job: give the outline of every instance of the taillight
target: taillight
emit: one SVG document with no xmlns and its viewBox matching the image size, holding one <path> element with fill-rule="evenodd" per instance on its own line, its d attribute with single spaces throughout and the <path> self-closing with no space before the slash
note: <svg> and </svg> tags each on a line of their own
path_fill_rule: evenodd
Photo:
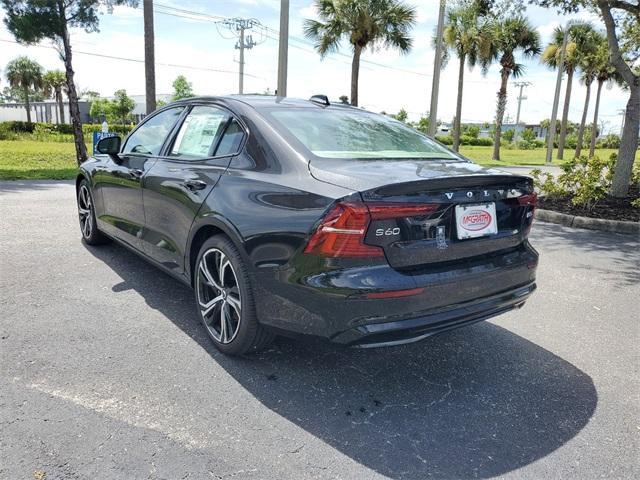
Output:
<svg viewBox="0 0 640 480">
<path fill-rule="evenodd" d="M 339 203 L 329 211 L 310 239 L 304 251 L 306 253 L 332 257 L 377 257 L 385 255 L 381 247 L 365 245 L 363 241 L 370 221 L 369 211 L 364 203 Z"/>
<path fill-rule="evenodd" d="M 372 203 L 347 202 L 336 204 L 326 215 L 309 240 L 305 248 L 305 253 L 331 257 L 379 257 L 385 254 L 381 247 L 368 245 L 364 243 L 365 236 L 371 220 L 384 220 L 403 217 L 422 216 L 430 213 L 437 209 L 437 205 L 423 205 Z"/>
<path fill-rule="evenodd" d="M 535 207 L 537 203 L 537 193 L 533 193 L 524 195 L 517 197 L 518 203 L 521 205 L 533 206 L 535 209 Z"/>
</svg>

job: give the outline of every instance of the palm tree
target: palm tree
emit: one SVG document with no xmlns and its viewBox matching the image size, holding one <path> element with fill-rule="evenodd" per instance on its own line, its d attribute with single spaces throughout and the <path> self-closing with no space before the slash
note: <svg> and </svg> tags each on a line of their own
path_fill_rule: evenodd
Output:
<svg viewBox="0 0 640 480">
<path fill-rule="evenodd" d="M 465 62 L 471 69 L 480 62 L 485 73 L 490 63 L 489 55 L 490 51 L 489 37 L 486 26 L 480 20 L 476 3 L 472 2 L 459 6 L 448 11 L 443 36 L 444 43 L 447 49 L 456 53 L 459 61 L 458 86 L 456 108 L 453 129 L 453 148 L 457 153 L 460 144 L 463 89 Z M 445 62 L 448 58 L 448 52 L 445 56 Z"/>
<path fill-rule="evenodd" d="M 6 67 L 6 77 L 11 87 L 17 88 L 22 90 L 27 114 L 27 122 L 31 124 L 30 98 L 31 91 L 39 91 L 42 87 L 43 70 L 41 65 L 25 56 L 20 56 L 9 62 Z"/>
<path fill-rule="evenodd" d="M 579 128 L 575 153 L 575 157 L 579 157 L 581 153 L 591 93 L 591 86 L 596 76 L 599 61 L 598 52 L 604 46 L 606 50 L 607 44 L 606 37 L 599 32 L 592 30 L 584 40 L 584 48 L 581 48 L 580 54 L 579 67 L 582 72 L 581 80 L 586 85 L 586 94 L 584 107 Z"/>
<path fill-rule="evenodd" d="M 524 17 L 516 16 L 500 20 L 496 20 L 489 26 L 490 38 L 490 49 L 488 58 L 497 59 L 501 66 L 501 85 L 497 95 L 498 99 L 497 104 L 494 141 L 493 160 L 500 160 L 500 151 L 501 131 L 503 119 L 507 101 L 507 87 L 510 76 L 517 78 L 523 74 L 524 66 L 516 61 L 515 55 L 519 52 L 526 57 L 532 57 L 540 54 L 540 36 L 536 29 Z"/>
<path fill-rule="evenodd" d="M 402 53 L 407 53 L 413 44 L 409 32 L 416 22 L 416 10 L 399 0 L 315 0 L 315 4 L 320 20 L 304 20 L 304 34 L 315 42 L 315 46 L 321 57 L 338 50 L 341 39 L 346 36 L 353 50 L 351 81 L 351 105 L 358 106 L 358 80 L 361 54 L 367 48 L 372 50 L 379 46 L 398 49 Z"/>
<path fill-rule="evenodd" d="M 43 77 L 43 87 L 45 96 L 53 99 L 57 102 L 59 111 L 59 123 L 65 123 L 65 119 L 63 97 L 63 91 L 66 87 L 66 78 L 65 73 L 59 70 L 52 70 L 45 73 Z"/>
<path fill-rule="evenodd" d="M 599 107 L 601 96 L 601 91 L 604 83 L 612 80 L 617 77 L 615 67 L 611 64 L 610 52 L 606 38 L 604 43 L 598 46 L 595 56 L 594 61 L 596 65 L 595 70 L 595 78 L 597 82 L 597 89 L 594 113 L 593 122 L 591 129 L 591 137 L 590 141 L 589 158 L 593 157 L 595 153 L 596 141 L 598 133 L 598 123 Z"/>
<path fill-rule="evenodd" d="M 561 48 L 565 34 L 569 34 L 564 61 L 564 69 L 567 75 L 567 79 L 558 145 L 557 159 L 562 159 L 564 155 L 564 150 L 567 131 L 568 116 L 572 89 L 573 76 L 580 60 L 580 48 L 582 43 L 582 39 L 588 36 L 588 32 L 593 31 L 592 24 L 581 22 L 571 22 L 568 29 L 558 27 L 554 30 L 553 39 L 549 45 L 545 48 L 541 58 L 542 62 L 551 68 L 556 69 L 560 60 Z"/>
</svg>

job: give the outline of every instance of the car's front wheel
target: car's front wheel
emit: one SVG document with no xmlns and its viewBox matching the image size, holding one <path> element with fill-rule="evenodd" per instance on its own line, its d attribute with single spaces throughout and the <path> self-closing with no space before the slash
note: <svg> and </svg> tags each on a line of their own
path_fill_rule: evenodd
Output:
<svg viewBox="0 0 640 480">
<path fill-rule="evenodd" d="M 80 228 L 84 241 L 89 245 L 98 245 L 108 242 L 108 238 L 98 230 L 95 214 L 94 204 L 88 181 L 84 178 L 78 186 L 77 195 L 77 202 Z"/>
<path fill-rule="evenodd" d="M 227 237 L 220 235 L 211 238 L 202 245 L 197 260 L 194 281 L 196 299 L 199 313 L 208 334 L 217 348 L 225 354 L 239 355 L 265 347 L 275 336 L 259 324 L 256 317 L 255 300 L 246 267 L 236 247 Z"/>
</svg>

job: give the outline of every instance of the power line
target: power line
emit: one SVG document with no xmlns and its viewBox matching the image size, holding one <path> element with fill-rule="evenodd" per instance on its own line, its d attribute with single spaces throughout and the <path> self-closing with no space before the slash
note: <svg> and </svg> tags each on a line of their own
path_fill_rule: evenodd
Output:
<svg viewBox="0 0 640 480">
<path fill-rule="evenodd" d="M 155 62 L 156 65 L 174 68 L 178 68 L 196 70 L 206 71 L 229 74 L 236 74 L 237 72 L 229 70 L 219 69 L 189 65 Z M 91 56 L 115 60 L 132 62 L 144 64 L 144 60 L 117 56 L 77 50 L 74 49 L 72 53 L 77 54 Z M 29 45 L 29 47 L 35 47 L 56 50 L 56 47 L 44 45 Z M 17 44 L 18 45 L 25 46 L 16 41 L 4 39 L 0 39 L 1 42 Z M 255 78 L 264 80 L 264 77 L 248 74 L 245 75 Z"/>
</svg>

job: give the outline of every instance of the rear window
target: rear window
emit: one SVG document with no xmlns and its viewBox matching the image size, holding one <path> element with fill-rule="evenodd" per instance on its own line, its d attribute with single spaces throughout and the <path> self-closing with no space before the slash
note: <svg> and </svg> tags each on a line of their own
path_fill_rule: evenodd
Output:
<svg viewBox="0 0 640 480">
<path fill-rule="evenodd" d="M 324 158 L 363 159 L 405 159 L 409 158 L 428 159 L 460 159 L 456 155 L 424 135 L 400 122 L 385 116 L 366 112 L 332 109 L 287 108 L 282 110 L 270 109 L 264 112 L 276 120 L 277 124 L 306 147 L 313 155 Z"/>
</svg>

